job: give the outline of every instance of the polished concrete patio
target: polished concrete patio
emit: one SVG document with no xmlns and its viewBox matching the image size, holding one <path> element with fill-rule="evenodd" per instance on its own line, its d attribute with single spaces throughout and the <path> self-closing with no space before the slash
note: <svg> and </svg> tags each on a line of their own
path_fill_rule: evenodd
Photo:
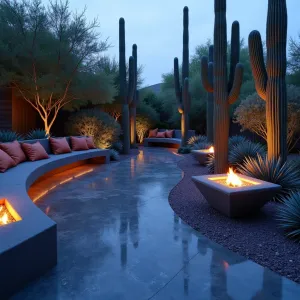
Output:
<svg viewBox="0 0 300 300">
<path fill-rule="evenodd" d="M 300 289 L 299 285 L 233 253 L 212 242 L 183 223 L 173 212 L 168 203 L 168 193 L 179 182 L 183 175 L 175 164 L 181 158 L 167 149 L 150 148 L 142 150 L 139 156 L 110 165 L 97 166 L 95 171 L 61 185 L 35 203 L 58 224 L 58 266 L 17 295 L 13 299 L 74 299 L 133 300 L 154 299 L 158 300 L 205 299 L 286 299 L 290 300 L 299 299 Z"/>
</svg>

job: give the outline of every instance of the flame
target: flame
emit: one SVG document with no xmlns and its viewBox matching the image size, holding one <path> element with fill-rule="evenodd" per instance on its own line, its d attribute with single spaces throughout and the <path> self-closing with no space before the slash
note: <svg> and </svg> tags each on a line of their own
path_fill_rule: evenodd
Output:
<svg viewBox="0 0 300 300">
<path fill-rule="evenodd" d="M 214 153 L 214 147 L 212 145 L 208 150 L 209 153 Z"/>
<path fill-rule="evenodd" d="M 242 186 L 242 182 L 240 178 L 235 174 L 232 168 L 230 168 L 228 174 L 227 172 L 227 177 L 226 184 L 229 186 L 236 187 L 238 187 Z"/>
<path fill-rule="evenodd" d="M 6 212 L 1 218 L 0 216 L 0 223 L 4 224 L 4 225 L 8 223 L 8 216 Z"/>
</svg>

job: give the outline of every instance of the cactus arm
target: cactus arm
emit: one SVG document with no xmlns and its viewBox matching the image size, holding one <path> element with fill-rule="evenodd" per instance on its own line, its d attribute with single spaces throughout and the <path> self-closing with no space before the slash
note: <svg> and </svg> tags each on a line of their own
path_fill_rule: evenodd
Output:
<svg viewBox="0 0 300 300">
<path fill-rule="evenodd" d="M 119 66 L 120 94 L 120 99 L 122 104 L 126 104 L 127 99 L 126 98 L 126 67 L 125 48 L 125 22 L 124 18 L 120 18 L 119 21 Z"/>
<path fill-rule="evenodd" d="M 129 61 L 129 72 L 128 89 L 127 102 L 129 105 L 132 101 L 134 96 L 135 90 L 135 75 L 134 66 L 135 62 L 134 61 L 134 57 L 132 56 L 130 56 Z"/>
<path fill-rule="evenodd" d="M 184 84 L 184 80 L 189 77 L 189 10 L 187 6 L 185 6 L 183 10 L 183 51 L 182 70 L 182 85 Z"/>
<path fill-rule="evenodd" d="M 257 31 L 252 31 L 249 36 L 249 47 L 250 61 L 253 75 L 255 82 L 256 89 L 260 97 L 264 100 L 266 100 L 266 91 L 268 79 L 268 77 L 264 61 L 263 48 L 261 37 L 260 33 Z"/>
<path fill-rule="evenodd" d="M 185 78 L 183 88 L 183 96 L 184 108 L 187 113 L 189 112 L 190 108 L 190 102 L 189 85 L 189 79 L 187 78 Z"/>
<path fill-rule="evenodd" d="M 131 103 L 132 108 L 133 107 L 136 107 L 137 103 L 137 72 L 137 45 L 135 44 L 133 44 L 132 49 L 132 55 L 134 59 L 134 72 L 135 76 L 134 87 L 134 94 L 133 99 Z"/>
<path fill-rule="evenodd" d="M 239 23 L 238 21 L 234 21 L 232 25 L 231 42 L 230 64 L 230 70 L 228 86 L 228 92 L 230 93 L 231 90 L 233 86 L 236 68 L 236 66 L 239 62 L 240 56 L 240 28 Z"/>
<path fill-rule="evenodd" d="M 209 78 L 209 69 L 208 58 L 204 56 L 201 60 L 201 73 L 202 83 L 206 91 L 210 93 L 213 93 L 213 86 L 210 81 Z M 212 65 L 214 64 L 212 63 L 211 63 Z"/>
<path fill-rule="evenodd" d="M 179 77 L 179 65 L 178 58 L 175 58 L 174 61 L 174 83 L 176 96 L 178 104 L 178 110 L 181 114 L 183 111 L 182 100 L 182 96 L 180 84 Z"/>
<path fill-rule="evenodd" d="M 243 64 L 239 63 L 236 65 L 234 79 L 231 91 L 230 92 L 228 99 L 229 104 L 233 104 L 238 98 L 240 93 L 241 85 L 242 87 L 244 69 Z"/>
</svg>

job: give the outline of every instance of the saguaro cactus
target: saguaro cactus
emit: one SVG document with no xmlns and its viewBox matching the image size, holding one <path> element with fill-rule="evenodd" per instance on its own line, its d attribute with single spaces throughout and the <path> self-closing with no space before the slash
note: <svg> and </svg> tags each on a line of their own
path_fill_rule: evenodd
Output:
<svg viewBox="0 0 300 300">
<path fill-rule="evenodd" d="M 189 121 L 189 115 L 191 103 L 190 95 L 188 90 L 189 84 L 188 80 L 189 74 L 189 31 L 188 26 L 189 28 L 189 12 L 188 7 L 184 7 L 183 14 L 183 52 L 182 75 L 182 83 L 181 81 L 182 86 L 180 85 L 179 72 L 179 65 L 177 56 L 174 60 L 174 81 L 176 96 L 178 103 L 178 110 L 181 115 L 181 121 L 182 141 L 181 145 L 184 146 L 186 145 L 188 139 Z"/>
<path fill-rule="evenodd" d="M 212 92 L 208 92 L 207 98 L 207 102 L 206 125 L 207 139 L 209 143 L 213 143 L 214 139 L 213 137 L 214 135 L 214 115 L 213 117 L 214 111 L 214 99 L 213 94 Z M 213 86 L 213 56 L 214 48 L 212 44 L 209 48 L 209 60 L 208 79 L 209 81 L 211 86 Z"/>
<path fill-rule="evenodd" d="M 127 155 L 130 151 L 130 125 L 129 106 L 132 101 L 134 96 L 135 86 L 136 81 L 135 78 L 135 68 L 134 57 L 130 55 L 129 62 L 129 73 L 128 86 L 127 88 L 126 74 L 125 39 L 125 20 L 122 18 L 120 18 L 119 23 L 119 69 L 120 91 L 120 100 L 122 104 L 122 119 L 123 141 L 123 153 Z"/>
<path fill-rule="evenodd" d="M 249 45 L 250 59 L 257 92 L 262 99 L 266 101 L 267 140 L 268 148 L 268 159 L 281 157 L 282 161 L 285 162 L 287 157 L 287 105 L 286 78 L 287 59 L 286 55 L 287 37 L 287 11 L 286 0 L 269 0 L 268 5 L 267 30 L 267 63 L 265 68 L 263 52 L 263 47 L 260 33 L 257 31 L 252 31 L 249 36 Z"/>
<path fill-rule="evenodd" d="M 239 95 L 243 76 L 243 65 L 239 63 L 240 45 L 239 23 L 236 20 L 232 25 L 231 50 L 231 59 L 229 81 L 227 77 L 228 72 L 227 67 L 227 34 L 226 11 L 226 0 L 215 0 L 215 15 L 214 38 L 214 62 L 209 64 L 213 66 L 213 86 L 211 83 L 208 75 L 209 71 L 208 58 L 204 56 L 201 61 L 202 73 L 202 82 L 206 91 L 214 93 L 214 131 L 215 163 L 214 169 L 216 174 L 220 173 L 224 173 L 228 171 L 228 149 L 229 127 L 229 105 L 234 103 L 237 99 Z"/>
<path fill-rule="evenodd" d="M 139 101 L 138 93 L 137 88 L 137 46 L 135 43 L 132 48 L 132 55 L 134 58 L 134 62 L 135 82 L 135 87 L 134 96 L 132 101 L 130 105 L 130 142 L 131 148 L 136 148 L 136 108 Z"/>
</svg>

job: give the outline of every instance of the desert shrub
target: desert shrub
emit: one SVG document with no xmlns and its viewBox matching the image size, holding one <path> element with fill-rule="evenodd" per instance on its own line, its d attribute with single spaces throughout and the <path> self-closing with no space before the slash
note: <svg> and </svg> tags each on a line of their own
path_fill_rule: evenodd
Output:
<svg viewBox="0 0 300 300">
<path fill-rule="evenodd" d="M 244 142 L 247 141 L 248 141 L 247 138 L 241 135 L 233 135 L 235 136 L 231 136 L 229 139 L 229 149 L 230 149 L 235 146 L 239 145 L 239 144 Z"/>
<path fill-rule="evenodd" d="M 119 123 L 112 117 L 108 114 L 97 109 L 84 109 L 74 114 L 69 118 L 69 122 L 67 124 L 67 130 L 70 135 L 77 135 L 92 136 L 97 147 L 102 148 L 109 148 L 114 143 L 118 140 L 121 133 L 121 128 Z"/>
<path fill-rule="evenodd" d="M 33 129 L 35 130 L 31 130 L 26 136 L 26 138 L 27 140 L 42 139 L 48 138 L 49 136 L 46 132 L 45 130 L 41 129 Z"/>
<path fill-rule="evenodd" d="M 260 136 L 265 140 L 267 140 L 266 112 L 266 107 L 265 102 L 259 97 L 257 93 L 254 93 L 241 102 L 241 103 L 236 109 L 234 113 L 234 122 L 238 123 L 242 126 L 242 130 L 248 130 Z M 297 142 L 299 137 L 300 127 L 300 88 L 295 86 L 289 85 L 287 89 L 288 103 L 288 146 L 290 151 L 294 147 Z"/>
<path fill-rule="evenodd" d="M 283 228 L 286 233 L 287 236 L 289 237 L 300 241 L 300 192 L 295 192 L 284 198 L 283 203 L 278 209 L 277 212 L 277 219 L 279 222 L 280 227 Z"/>
<path fill-rule="evenodd" d="M 22 135 L 19 134 L 13 131 L 5 130 L 0 130 L 0 142 L 12 142 L 16 140 L 21 140 L 23 138 Z"/>
<path fill-rule="evenodd" d="M 111 149 L 112 149 L 120 153 L 122 151 L 123 147 L 123 145 L 121 141 L 117 141 L 113 143 L 111 147 Z"/>
<path fill-rule="evenodd" d="M 213 144 L 206 142 L 198 142 L 192 145 L 192 150 L 195 150 L 208 149 L 213 146 Z"/>
<path fill-rule="evenodd" d="M 282 165 L 282 161 L 274 159 L 270 160 L 266 157 L 259 156 L 258 154 L 257 158 L 245 158 L 243 164 L 239 165 L 238 170 L 241 174 L 245 175 L 265 181 L 280 185 L 282 188 L 280 192 L 276 196 L 274 200 L 278 201 L 282 201 L 283 198 L 291 193 L 300 190 L 300 177 L 296 166 L 292 162 L 288 161 Z"/>
<path fill-rule="evenodd" d="M 242 164 L 246 157 L 247 158 L 255 158 L 259 155 L 263 157 L 265 156 L 266 152 L 266 147 L 258 143 L 254 143 L 250 141 L 246 140 L 243 141 L 230 148 L 229 149 L 229 154 L 228 158 L 230 166 L 237 166 L 241 164 Z"/>
<path fill-rule="evenodd" d="M 110 149 L 110 160 L 115 161 L 119 161 L 120 159 L 120 157 L 119 152 L 113 149 Z"/>
<path fill-rule="evenodd" d="M 187 154 L 191 153 L 191 148 L 188 144 L 187 146 L 181 147 L 178 149 L 178 153 L 181 154 Z"/>
<path fill-rule="evenodd" d="M 192 136 L 192 137 L 188 139 L 188 145 L 195 145 L 193 144 L 197 143 L 207 142 L 207 137 L 203 135 L 198 135 L 196 136 Z"/>
</svg>

